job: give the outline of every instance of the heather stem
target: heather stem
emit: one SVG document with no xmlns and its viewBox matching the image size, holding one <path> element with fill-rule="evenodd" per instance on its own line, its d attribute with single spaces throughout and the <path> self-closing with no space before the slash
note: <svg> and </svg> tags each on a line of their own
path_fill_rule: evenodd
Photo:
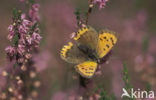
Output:
<svg viewBox="0 0 156 100">
<path fill-rule="evenodd" d="M 79 89 L 80 95 L 82 95 L 84 99 L 86 98 L 87 99 L 89 95 L 88 96 L 89 92 L 90 90 L 91 92 L 92 87 L 93 89 L 94 83 L 92 79 L 85 78 L 81 76 L 79 76 L 79 80 L 80 84 L 79 82 L 80 86 L 79 84 L 80 88 L 79 86 L 80 91 Z M 83 93 L 82 91 L 83 89 Z M 81 91 L 81 89 L 82 89 L 82 90 Z"/>
<path fill-rule="evenodd" d="M 89 18 L 89 17 L 92 11 L 92 9 L 94 5 L 93 4 L 93 0 L 89 0 L 89 9 L 88 10 L 86 19 L 85 23 L 87 26 Z"/>
</svg>

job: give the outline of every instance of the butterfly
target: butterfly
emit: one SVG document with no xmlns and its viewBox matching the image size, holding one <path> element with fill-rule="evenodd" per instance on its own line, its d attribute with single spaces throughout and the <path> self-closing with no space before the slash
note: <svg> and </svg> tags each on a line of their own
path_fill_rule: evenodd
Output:
<svg viewBox="0 0 156 100">
<path fill-rule="evenodd" d="M 96 71 L 98 64 L 100 60 L 101 59 L 105 57 L 112 49 L 117 42 L 117 38 L 114 32 L 107 30 L 102 30 L 98 32 L 93 28 L 91 26 L 87 26 L 78 30 L 78 31 L 74 37 L 73 38 L 74 41 L 73 42 L 69 42 L 68 44 L 63 46 L 60 53 L 61 58 L 66 61 L 66 62 L 75 64 L 75 68 L 78 73 L 83 77 L 87 78 L 91 78 L 94 74 Z"/>
</svg>

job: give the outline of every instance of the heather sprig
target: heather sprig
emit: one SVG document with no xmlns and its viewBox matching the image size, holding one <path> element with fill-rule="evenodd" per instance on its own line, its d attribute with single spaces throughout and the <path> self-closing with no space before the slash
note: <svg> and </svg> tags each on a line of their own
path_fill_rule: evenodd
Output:
<svg viewBox="0 0 156 100">
<path fill-rule="evenodd" d="M 89 17 L 92 12 L 93 7 L 97 4 L 99 8 L 100 9 L 104 8 L 106 6 L 106 2 L 109 0 L 88 0 L 88 4 L 89 6 L 87 12 L 85 12 L 83 20 L 82 21 L 80 10 L 78 9 L 76 9 L 75 13 L 77 21 L 77 23 L 78 27 L 82 27 L 88 24 Z"/>
<path fill-rule="evenodd" d="M 77 24 L 80 28 L 81 24 L 81 13 L 79 9 L 76 9 L 75 14 L 77 22 Z"/>
<path fill-rule="evenodd" d="M 130 93 L 132 86 L 130 82 L 130 78 L 128 74 L 128 71 L 127 66 L 124 62 L 123 67 L 123 79 L 125 86 L 126 91 L 129 93 Z M 124 97 L 124 100 L 135 100 L 135 98 L 128 98 Z"/>
<path fill-rule="evenodd" d="M 24 56 L 26 54 L 32 52 L 33 49 L 37 49 L 39 46 L 41 38 L 42 38 L 39 33 L 40 33 L 40 31 L 38 27 L 37 20 L 29 20 L 26 16 L 26 14 L 21 12 L 22 11 L 18 11 L 14 9 L 13 12 L 14 12 L 13 15 L 13 24 L 9 25 L 8 29 L 9 31 L 8 40 L 12 42 L 13 42 L 12 45 L 9 46 L 5 49 L 7 54 L 10 59 L 19 59 L 19 58 Z M 30 18 L 34 19 L 31 17 L 30 17 Z M 18 56 L 18 57 L 16 56 L 17 54 Z"/>
<path fill-rule="evenodd" d="M 110 97 L 104 89 L 101 89 L 100 95 L 100 99 L 98 100 L 115 100 L 115 96 L 113 95 L 111 96 Z"/>
<path fill-rule="evenodd" d="M 40 36 L 39 21 L 39 17 L 38 13 L 39 9 L 39 4 L 31 4 L 31 7 L 29 8 L 29 12 L 28 14 L 21 11 L 22 10 L 13 9 L 12 23 L 8 28 L 9 33 L 8 35 L 8 39 L 11 43 L 11 45 L 7 46 L 5 50 L 7 55 L 8 61 L 8 63 L 11 63 L 11 67 L 6 68 L 6 70 L 2 72 L 2 74 L 6 79 L 7 83 L 3 89 L 2 93 L 0 93 L 0 99 L 5 100 L 21 100 L 32 99 L 38 96 L 37 95 L 38 88 L 40 85 L 40 83 L 38 73 L 36 68 L 33 64 L 35 63 L 32 59 L 33 54 L 35 50 L 38 50 L 40 43 L 40 41 L 42 37 Z"/>
</svg>

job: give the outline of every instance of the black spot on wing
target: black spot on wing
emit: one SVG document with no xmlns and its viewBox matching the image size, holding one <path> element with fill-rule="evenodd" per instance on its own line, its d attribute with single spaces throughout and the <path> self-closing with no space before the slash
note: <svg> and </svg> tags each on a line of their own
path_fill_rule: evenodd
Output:
<svg viewBox="0 0 156 100">
<path fill-rule="evenodd" d="M 110 45 L 106 44 L 106 47 L 109 48 L 109 46 Z"/>
<path fill-rule="evenodd" d="M 89 68 L 89 70 L 93 70 L 93 68 Z M 91 67 L 92 67 L 92 66 L 91 65 Z"/>
<path fill-rule="evenodd" d="M 112 45 L 115 45 L 113 38 L 111 36 L 110 40 L 111 38 Z"/>
<path fill-rule="evenodd" d="M 106 39 L 107 39 L 105 35 L 103 38 Z"/>
</svg>

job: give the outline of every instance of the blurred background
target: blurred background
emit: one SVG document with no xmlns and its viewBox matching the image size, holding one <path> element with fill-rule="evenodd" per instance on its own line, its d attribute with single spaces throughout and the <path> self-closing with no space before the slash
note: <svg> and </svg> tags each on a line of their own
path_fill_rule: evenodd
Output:
<svg viewBox="0 0 156 100">
<path fill-rule="evenodd" d="M 101 70 L 97 72 L 93 79 L 95 88 L 101 85 L 110 96 L 113 92 L 118 100 L 119 100 L 122 92 L 122 88 L 124 87 L 124 83 L 122 79 L 122 75 L 123 63 L 126 63 L 128 68 L 130 79 L 131 77 L 131 83 L 135 89 L 141 88 L 140 89 L 144 90 L 149 83 L 151 87 L 156 92 L 156 32 L 156 12 L 155 14 L 156 6 L 155 7 L 156 1 L 146 0 L 109 0 L 105 8 L 100 10 L 97 6 L 94 8 L 92 13 L 89 18 L 89 24 L 93 27 L 98 31 L 101 29 L 109 29 L 116 32 L 118 35 L 118 40 L 117 45 L 113 48 L 113 53 L 110 58 L 106 63 L 101 65 Z M 79 86 L 79 80 L 78 75 L 75 71 L 72 64 L 68 64 L 60 58 L 60 50 L 62 46 L 71 40 L 71 34 L 77 31 L 78 29 L 76 24 L 75 9 L 80 8 L 81 13 L 85 13 L 88 8 L 88 0 L 39 0 L 40 7 L 41 25 L 42 41 L 39 54 L 35 55 L 36 62 L 38 62 L 34 65 L 40 69 L 40 74 L 41 86 L 38 100 L 65 100 L 61 98 L 69 97 L 71 100 L 75 100 L 73 96 L 77 95 L 77 91 L 76 91 Z M 7 39 L 8 32 L 7 28 L 12 21 L 11 17 L 13 8 L 26 9 L 18 0 L 0 0 L 0 69 L 4 69 L 6 62 L 6 58 L 5 47 L 11 43 Z"/>
</svg>

